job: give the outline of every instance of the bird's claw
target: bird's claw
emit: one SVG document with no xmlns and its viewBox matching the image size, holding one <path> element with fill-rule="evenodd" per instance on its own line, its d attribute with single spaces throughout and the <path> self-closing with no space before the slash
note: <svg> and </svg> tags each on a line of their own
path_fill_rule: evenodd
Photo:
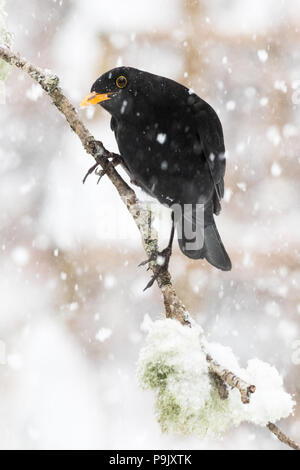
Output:
<svg viewBox="0 0 300 470">
<path fill-rule="evenodd" d="M 172 250 L 168 246 L 167 248 L 163 250 L 160 252 L 152 253 L 150 257 L 146 260 L 142 262 L 137 266 L 140 267 L 155 261 L 156 263 L 155 269 L 153 274 L 150 280 L 146 286 L 143 290 L 144 291 L 145 291 L 151 287 L 154 283 L 162 274 L 167 273 L 171 254 Z M 147 271 L 151 269 L 149 265 Z"/>
<path fill-rule="evenodd" d="M 100 165 L 98 162 L 94 164 L 87 172 L 83 179 L 83 183 L 84 185 L 86 181 L 90 174 L 91 174 L 95 171 L 96 171 L 99 165 Z"/>
<path fill-rule="evenodd" d="M 97 183 L 98 184 L 99 184 L 101 180 L 106 173 L 107 173 L 107 169 L 103 169 L 99 170 L 98 167 L 95 171 L 95 173 L 98 177 L 99 176 Z"/>
<path fill-rule="evenodd" d="M 147 260 L 141 262 L 138 266 L 139 267 L 145 266 L 147 264 L 156 260 L 158 255 L 157 253 L 153 253 Z M 150 266 L 147 268 L 150 269 Z"/>
<path fill-rule="evenodd" d="M 100 177 L 97 182 L 98 185 L 102 178 L 107 172 L 107 168 L 99 170 L 100 169 L 98 169 L 101 164 L 97 161 L 88 171 L 85 176 L 83 180 L 83 184 L 85 183 L 89 175 L 95 172 L 96 175 Z M 111 159 L 110 163 L 115 167 L 121 163 L 122 161 L 119 155 L 111 153 L 108 158 L 112 158 Z"/>
</svg>

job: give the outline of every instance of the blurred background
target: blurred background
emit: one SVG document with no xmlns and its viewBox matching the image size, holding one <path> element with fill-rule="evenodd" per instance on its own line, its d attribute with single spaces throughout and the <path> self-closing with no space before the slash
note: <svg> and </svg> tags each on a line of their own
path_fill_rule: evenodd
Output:
<svg viewBox="0 0 300 470">
<path fill-rule="evenodd" d="M 198 0 L 109 1 L 105 0 L 7 0 L 8 27 L 15 35 L 14 49 L 38 65 L 49 68 L 59 75 L 65 92 L 77 108 L 97 77 L 115 65 L 129 65 L 170 77 L 192 88 L 216 109 L 223 124 L 228 157 L 225 200 L 217 224 L 233 263 L 233 272 L 223 273 L 202 262 L 193 262 L 180 253 L 176 243 L 170 266 L 176 289 L 193 316 L 204 328 L 209 339 L 231 347 L 244 365 L 254 356 L 277 366 L 284 379 L 286 388 L 300 402 L 299 322 L 300 318 L 299 216 L 300 142 L 300 13 L 298 0 Z M 104 177 L 98 186 L 97 177 L 92 175 L 84 186 L 81 179 L 94 161 L 84 152 L 78 139 L 39 88 L 23 72 L 13 70 L 6 84 L 6 104 L 0 105 L 0 263 L 0 335 L 3 363 L 0 367 L 0 448 L 191 449 L 285 449 L 267 430 L 245 425 L 226 434 L 222 440 L 208 441 L 162 434 L 155 418 L 152 394 L 139 390 L 135 374 L 136 362 L 146 334 L 140 328 L 146 314 L 154 320 L 163 317 L 163 303 L 157 286 L 143 294 L 150 273 L 136 266 L 145 258 L 138 231 L 111 184 Z M 107 112 L 99 107 L 78 112 L 90 130 L 111 150 L 117 151 Z M 295 439 L 300 440 L 300 409 L 298 404 L 294 416 L 279 425 Z"/>
</svg>

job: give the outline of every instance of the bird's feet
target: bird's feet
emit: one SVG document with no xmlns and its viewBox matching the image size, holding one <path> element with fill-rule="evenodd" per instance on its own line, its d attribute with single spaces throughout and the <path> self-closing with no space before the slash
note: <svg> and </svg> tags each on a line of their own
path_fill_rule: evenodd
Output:
<svg viewBox="0 0 300 470">
<path fill-rule="evenodd" d="M 99 178 L 97 184 L 99 183 L 103 176 L 107 173 L 107 169 L 99 169 L 99 166 L 101 166 L 100 162 L 96 161 L 96 162 L 88 171 L 85 176 L 83 180 L 83 184 L 84 184 L 89 176 L 90 175 L 94 172 L 95 172 L 95 174 L 99 176 Z M 115 167 L 122 163 L 122 159 L 121 158 L 118 154 L 112 153 L 110 152 L 107 156 L 107 158 L 114 167 Z M 98 143 L 98 141 L 91 141 L 90 144 L 92 151 L 96 151 L 96 147 Z M 101 144 L 102 145 L 100 141 L 99 144 Z"/>
<path fill-rule="evenodd" d="M 140 263 L 139 267 L 146 265 L 152 262 L 156 262 L 155 270 L 150 280 L 144 289 L 145 291 L 150 288 L 159 277 L 164 276 L 166 277 L 165 281 L 167 282 L 169 277 L 168 272 L 168 268 L 170 259 L 172 252 L 172 248 L 169 246 L 160 252 L 153 252 L 150 258 Z M 148 270 L 151 269 L 149 265 Z"/>
</svg>

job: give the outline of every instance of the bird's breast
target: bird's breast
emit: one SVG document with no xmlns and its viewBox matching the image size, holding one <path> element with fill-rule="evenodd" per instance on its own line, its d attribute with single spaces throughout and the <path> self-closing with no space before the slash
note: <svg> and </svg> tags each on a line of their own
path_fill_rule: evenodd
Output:
<svg viewBox="0 0 300 470">
<path fill-rule="evenodd" d="M 128 122 L 118 122 L 115 131 L 116 138 L 120 152 L 133 178 L 151 194 L 167 204 L 184 199 L 196 199 L 199 192 L 199 178 L 204 176 L 203 160 L 200 155 L 202 151 L 196 131 L 191 123 L 187 122 L 183 123 L 179 120 L 139 125 L 133 125 Z"/>
</svg>

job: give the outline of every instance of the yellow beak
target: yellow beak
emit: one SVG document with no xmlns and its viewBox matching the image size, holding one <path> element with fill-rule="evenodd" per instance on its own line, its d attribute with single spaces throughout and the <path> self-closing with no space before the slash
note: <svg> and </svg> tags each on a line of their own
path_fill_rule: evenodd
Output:
<svg viewBox="0 0 300 470">
<path fill-rule="evenodd" d="M 99 94 L 95 92 L 94 92 L 90 94 L 83 99 L 80 105 L 80 107 L 86 107 L 84 106 L 94 105 L 99 103 L 110 99 L 110 95 L 114 94 L 113 93 L 109 93 Z"/>
</svg>

